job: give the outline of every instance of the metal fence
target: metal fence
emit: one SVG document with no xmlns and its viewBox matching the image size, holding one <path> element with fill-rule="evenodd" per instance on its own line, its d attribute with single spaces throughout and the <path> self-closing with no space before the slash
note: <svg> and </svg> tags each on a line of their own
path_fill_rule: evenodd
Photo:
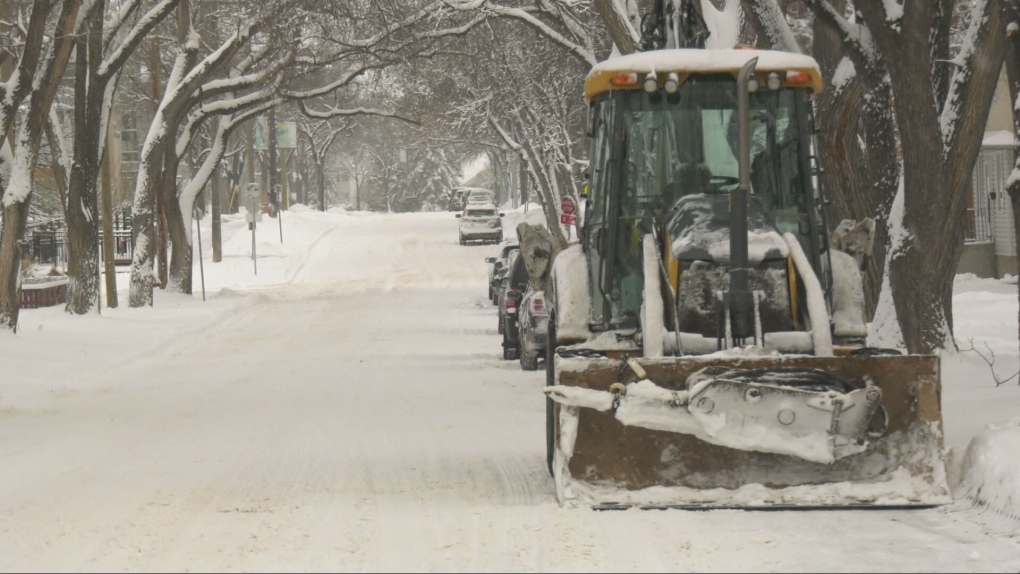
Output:
<svg viewBox="0 0 1020 574">
<path fill-rule="evenodd" d="M 50 224 L 45 226 L 29 227 L 24 256 L 32 263 L 50 265 L 63 270 L 67 270 L 68 254 L 66 231 L 62 224 L 58 226 Z M 133 245 L 131 227 L 131 217 L 115 217 L 113 231 L 114 259 L 115 265 L 129 265 L 133 255 Z M 103 233 L 100 229 L 99 240 L 101 246 L 103 239 Z M 103 252 L 100 248 L 100 257 L 102 262 Z"/>
<path fill-rule="evenodd" d="M 32 229 L 29 233 L 29 238 L 27 242 L 25 255 L 31 261 L 38 264 L 52 265 L 57 268 L 67 270 L 67 250 L 66 235 L 64 229 Z"/>
<path fill-rule="evenodd" d="M 1000 150 L 982 150 L 974 167 L 971 190 L 967 197 L 967 212 L 964 221 L 964 241 L 968 243 L 983 243 L 993 241 L 992 205 L 1006 201 L 1006 175 L 1012 167 L 1011 150 L 1005 150 L 1005 154 Z"/>
</svg>

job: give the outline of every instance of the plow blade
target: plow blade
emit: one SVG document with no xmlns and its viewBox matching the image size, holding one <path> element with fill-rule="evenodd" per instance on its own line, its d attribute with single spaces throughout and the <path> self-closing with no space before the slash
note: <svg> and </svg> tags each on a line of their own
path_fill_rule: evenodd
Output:
<svg viewBox="0 0 1020 574">
<path fill-rule="evenodd" d="M 945 471 L 938 357 L 930 356 L 754 357 L 697 357 L 638 359 L 642 380 L 618 360 L 595 358 L 554 358 L 555 385 L 545 389 L 552 402 L 552 470 L 561 504 L 597 507 L 781 508 L 934 506 L 951 502 Z M 854 384 L 855 390 L 815 392 L 772 385 L 767 374 L 783 371 L 823 372 Z M 736 372 L 753 373 L 751 379 L 731 376 Z M 704 373 L 725 373 L 714 380 Z"/>
</svg>

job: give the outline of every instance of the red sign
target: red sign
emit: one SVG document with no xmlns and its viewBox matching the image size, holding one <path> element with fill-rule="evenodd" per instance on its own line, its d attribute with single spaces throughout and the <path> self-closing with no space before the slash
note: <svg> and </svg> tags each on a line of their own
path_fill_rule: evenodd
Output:
<svg viewBox="0 0 1020 574">
<path fill-rule="evenodd" d="M 576 213 L 576 204 L 574 200 L 571 196 L 564 196 L 561 201 L 561 212 L 565 215 L 572 215 Z"/>
<path fill-rule="evenodd" d="M 561 214 L 560 223 L 564 225 L 577 225 L 577 216 L 564 213 L 565 214 Z"/>
</svg>

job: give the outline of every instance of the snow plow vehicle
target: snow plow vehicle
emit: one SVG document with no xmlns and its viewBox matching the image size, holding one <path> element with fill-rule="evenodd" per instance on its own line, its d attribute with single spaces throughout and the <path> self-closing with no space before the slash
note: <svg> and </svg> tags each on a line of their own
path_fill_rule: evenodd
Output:
<svg viewBox="0 0 1020 574">
<path fill-rule="evenodd" d="M 612 58 L 595 66 L 587 76 L 584 95 L 590 106 L 591 153 L 579 240 L 551 258 L 547 295 L 550 312 L 547 354 L 547 455 L 560 503 L 606 507 L 810 507 L 931 506 L 951 502 L 944 462 L 939 358 L 868 347 L 861 266 L 873 236 L 874 222 L 845 222 L 833 230 L 827 222 L 814 151 L 811 97 L 823 88 L 817 64 L 809 56 L 762 50 L 661 49 Z"/>
</svg>

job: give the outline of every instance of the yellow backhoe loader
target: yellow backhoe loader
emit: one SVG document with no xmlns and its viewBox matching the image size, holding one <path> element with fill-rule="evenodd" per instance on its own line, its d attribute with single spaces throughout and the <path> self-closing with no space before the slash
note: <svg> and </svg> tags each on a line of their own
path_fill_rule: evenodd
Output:
<svg viewBox="0 0 1020 574">
<path fill-rule="evenodd" d="M 938 358 L 868 347 L 860 260 L 865 256 L 874 227 L 871 221 L 829 228 L 816 165 L 811 97 L 823 88 L 816 61 L 805 55 L 747 49 L 713 50 L 698 48 L 652 49 L 596 64 L 586 79 L 584 96 L 590 105 L 591 152 L 579 239 L 551 260 L 546 298 L 551 310 L 546 385 L 548 462 L 560 503 L 609 507 L 736 507 L 931 506 L 951 502 L 945 475 Z M 705 36 L 676 25 L 659 25 L 660 39 L 703 43 Z"/>
</svg>

